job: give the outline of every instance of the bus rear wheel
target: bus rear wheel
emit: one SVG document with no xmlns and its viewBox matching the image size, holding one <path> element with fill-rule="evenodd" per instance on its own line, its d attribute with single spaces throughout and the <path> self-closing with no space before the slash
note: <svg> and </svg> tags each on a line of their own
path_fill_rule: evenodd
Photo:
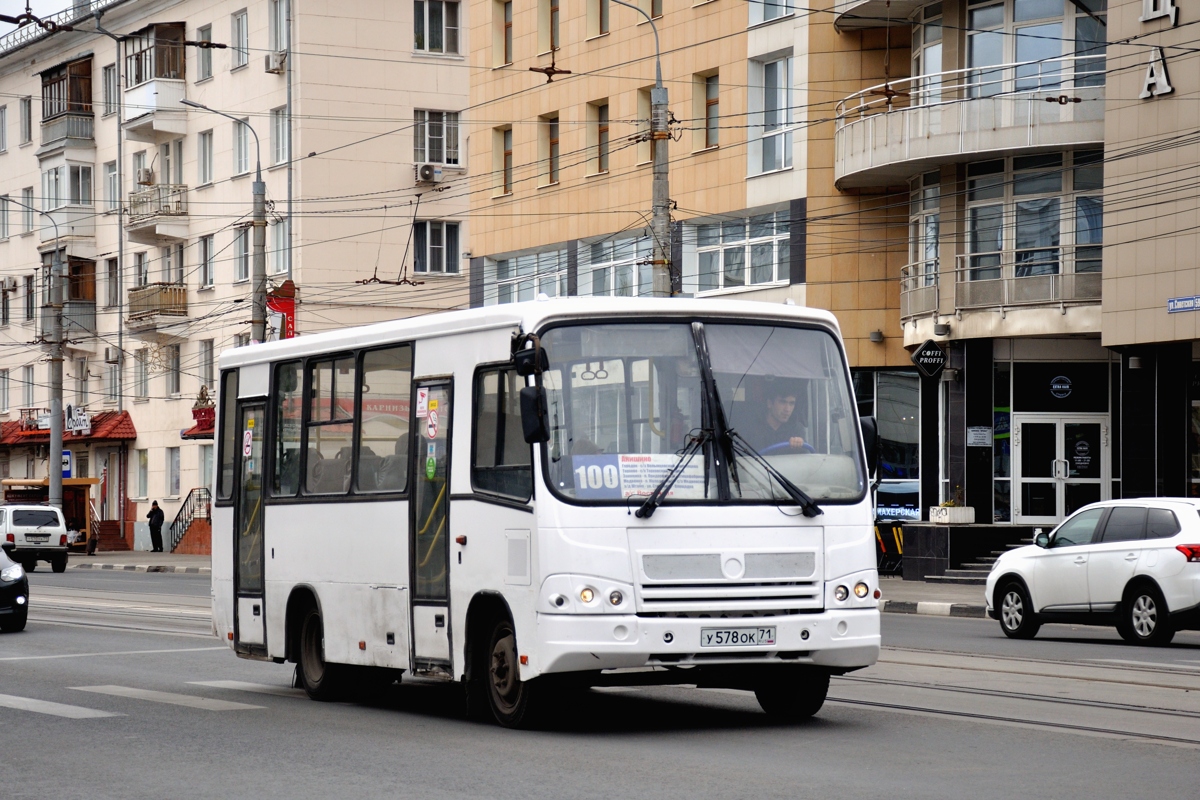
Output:
<svg viewBox="0 0 1200 800">
<path fill-rule="evenodd" d="M 827 695 L 830 681 L 829 673 L 821 671 L 799 673 L 790 672 L 785 676 L 775 676 L 761 684 L 755 690 L 755 695 L 763 711 L 772 719 L 782 722 L 795 722 L 805 720 L 815 715 L 822 707 Z"/>
<path fill-rule="evenodd" d="M 482 635 L 474 650 L 476 661 L 472 669 L 475 686 L 470 688 L 475 697 L 486 702 L 492 718 L 502 726 L 510 728 L 529 727 L 533 722 L 538 687 L 531 682 L 521 680 L 514 625 L 505 617 L 497 617 L 481 631 Z"/>
<path fill-rule="evenodd" d="M 311 606 L 304 611 L 300 626 L 300 637 L 298 658 L 299 674 L 301 686 L 312 700 L 327 701 L 337 699 L 342 688 L 342 666 L 325 662 L 323 623 L 320 611 L 315 607 Z"/>
</svg>

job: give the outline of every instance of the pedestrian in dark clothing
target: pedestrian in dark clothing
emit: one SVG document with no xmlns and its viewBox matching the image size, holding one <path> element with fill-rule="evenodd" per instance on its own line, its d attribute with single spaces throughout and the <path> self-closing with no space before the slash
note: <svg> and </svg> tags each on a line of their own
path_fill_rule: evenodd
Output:
<svg viewBox="0 0 1200 800">
<path fill-rule="evenodd" d="M 153 501 L 151 509 L 147 515 L 150 531 L 152 543 L 152 550 L 155 552 L 163 552 L 163 547 L 162 536 L 161 532 L 164 521 L 164 513 L 159 507 L 157 501 Z"/>
</svg>

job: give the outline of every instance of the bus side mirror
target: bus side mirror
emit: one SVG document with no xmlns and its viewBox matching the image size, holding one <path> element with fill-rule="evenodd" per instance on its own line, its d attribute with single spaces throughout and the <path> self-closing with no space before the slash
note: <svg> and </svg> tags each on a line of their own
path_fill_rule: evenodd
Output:
<svg viewBox="0 0 1200 800">
<path fill-rule="evenodd" d="M 514 368 L 519 376 L 526 377 L 549 370 L 548 357 L 544 349 L 539 346 L 518 350 L 513 355 Z"/>
<path fill-rule="evenodd" d="M 550 437 L 548 425 L 548 412 L 545 388 L 541 386 L 528 386 L 521 389 L 520 394 L 520 403 L 524 440 L 531 444 L 547 442 Z"/>
<path fill-rule="evenodd" d="M 869 475 L 873 477 L 878 471 L 879 449 L 879 438 L 877 422 L 873 416 L 861 416 L 860 423 L 865 448 L 868 471 Z"/>
</svg>

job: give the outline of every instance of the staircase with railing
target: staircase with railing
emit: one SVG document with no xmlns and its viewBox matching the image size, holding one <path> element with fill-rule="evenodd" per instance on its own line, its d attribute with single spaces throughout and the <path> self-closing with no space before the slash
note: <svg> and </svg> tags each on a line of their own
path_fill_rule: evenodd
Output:
<svg viewBox="0 0 1200 800">
<path fill-rule="evenodd" d="M 185 535 L 197 521 L 203 521 L 206 526 L 211 525 L 211 493 L 207 487 L 198 487 L 192 489 L 181 506 L 170 526 L 170 552 L 175 552 Z"/>
</svg>

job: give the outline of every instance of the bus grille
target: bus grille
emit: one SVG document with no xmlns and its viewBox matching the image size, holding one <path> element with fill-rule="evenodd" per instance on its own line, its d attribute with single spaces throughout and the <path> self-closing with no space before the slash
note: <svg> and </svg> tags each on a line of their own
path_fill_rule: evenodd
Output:
<svg viewBox="0 0 1200 800">
<path fill-rule="evenodd" d="M 816 581 L 782 581 L 732 582 L 702 583 L 640 584 L 638 613 L 645 615 L 670 615 L 735 617 L 793 613 L 822 609 L 822 586 Z"/>
</svg>

